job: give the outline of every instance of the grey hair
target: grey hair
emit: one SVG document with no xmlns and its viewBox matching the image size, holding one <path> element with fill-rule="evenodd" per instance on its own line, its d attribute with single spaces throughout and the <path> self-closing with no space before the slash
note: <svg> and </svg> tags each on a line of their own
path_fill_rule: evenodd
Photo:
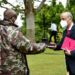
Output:
<svg viewBox="0 0 75 75">
<path fill-rule="evenodd" d="M 63 15 L 68 17 L 69 18 L 73 19 L 73 17 L 71 13 L 72 12 L 64 12 L 60 15 L 63 16 Z"/>
</svg>

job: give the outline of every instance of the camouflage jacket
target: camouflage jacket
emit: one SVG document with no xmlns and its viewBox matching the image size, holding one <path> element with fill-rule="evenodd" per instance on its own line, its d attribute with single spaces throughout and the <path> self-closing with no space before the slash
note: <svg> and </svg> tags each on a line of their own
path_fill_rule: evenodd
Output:
<svg viewBox="0 0 75 75">
<path fill-rule="evenodd" d="M 7 22 L 7 25 L 1 25 L 0 26 L 0 75 L 2 75 L 2 73 L 6 73 L 10 75 L 25 75 L 24 72 L 25 72 L 24 69 L 26 67 L 25 63 L 24 63 L 21 61 L 25 59 L 22 58 L 22 53 L 26 55 L 26 54 L 31 53 L 29 54 L 34 53 L 40 53 L 44 51 L 45 45 L 46 44 L 39 43 L 41 44 L 32 43 L 24 36 L 23 35 L 18 28 L 18 27 L 12 25 Z M 6 24 L 6 22 L 4 23 Z"/>
</svg>

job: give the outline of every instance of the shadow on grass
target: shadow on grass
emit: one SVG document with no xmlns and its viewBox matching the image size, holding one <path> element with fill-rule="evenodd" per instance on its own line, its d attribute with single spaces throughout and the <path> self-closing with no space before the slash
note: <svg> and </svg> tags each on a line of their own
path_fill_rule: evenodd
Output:
<svg viewBox="0 0 75 75">
<path fill-rule="evenodd" d="M 62 55 L 64 54 L 56 53 L 45 53 L 43 54 L 50 55 Z"/>
</svg>

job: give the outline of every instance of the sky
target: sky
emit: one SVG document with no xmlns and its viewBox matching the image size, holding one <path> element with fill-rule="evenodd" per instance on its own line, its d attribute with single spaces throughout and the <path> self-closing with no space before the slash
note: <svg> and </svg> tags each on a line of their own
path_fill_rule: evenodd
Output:
<svg viewBox="0 0 75 75">
<path fill-rule="evenodd" d="M 11 4 L 17 5 L 18 3 L 19 2 L 21 5 L 23 5 L 22 2 L 23 4 L 23 0 L 17 0 L 17 1 L 19 1 L 17 2 L 16 3 L 16 0 L 12 0 L 8 0 L 8 2 L 13 3 Z M 20 13 L 17 19 L 16 23 L 18 23 L 18 26 L 21 27 L 22 25 L 21 16 Z M 0 19 L 3 19 L 3 12 L 6 10 L 4 8 L 0 8 L 0 12 L 1 10 L 0 15 Z M 65 8 L 66 4 L 66 1 L 68 0 L 58 0 L 56 1 L 58 5 L 59 1 L 60 3 L 61 1 L 64 6 Z M 35 8 L 39 6 L 40 2 L 35 2 L 34 5 Z M 46 1 L 48 2 L 44 2 L 47 4 L 50 4 L 49 0 Z M 4 5 L 7 7 L 12 8 L 8 5 Z M 41 1 L 42 0 L 40 0 L 40 1 Z"/>
<path fill-rule="evenodd" d="M 64 6 L 65 8 L 67 0 L 56 0 L 57 5 L 59 2 L 63 2 L 62 3 Z M 34 6 L 36 7 L 39 6 L 40 2 L 35 2 Z M 45 3 L 50 5 L 50 0 L 47 0 Z"/>
</svg>

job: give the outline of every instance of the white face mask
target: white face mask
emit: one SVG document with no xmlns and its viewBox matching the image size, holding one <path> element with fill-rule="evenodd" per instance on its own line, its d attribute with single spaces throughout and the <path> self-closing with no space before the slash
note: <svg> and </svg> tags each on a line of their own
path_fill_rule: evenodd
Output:
<svg viewBox="0 0 75 75">
<path fill-rule="evenodd" d="M 15 24 L 16 24 L 17 26 L 18 22 L 16 19 L 14 23 Z"/>
<path fill-rule="evenodd" d="M 66 28 L 67 26 L 67 22 L 65 20 L 61 20 L 60 23 L 62 28 Z"/>
</svg>

